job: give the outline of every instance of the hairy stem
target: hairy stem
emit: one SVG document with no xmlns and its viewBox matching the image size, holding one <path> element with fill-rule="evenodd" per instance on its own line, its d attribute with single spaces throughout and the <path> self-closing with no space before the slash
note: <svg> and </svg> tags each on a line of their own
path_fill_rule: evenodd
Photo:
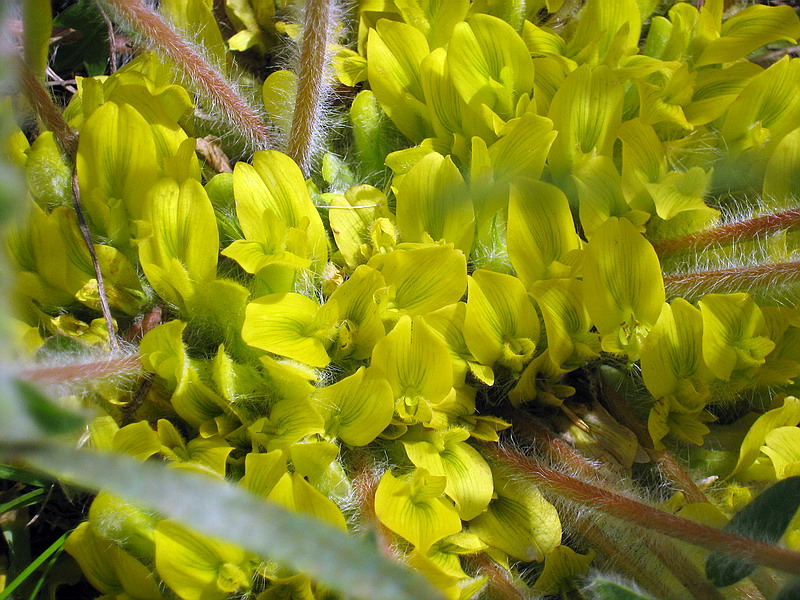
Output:
<svg viewBox="0 0 800 600">
<path fill-rule="evenodd" d="M 666 538 L 650 540 L 649 549 L 653 555 L 694 598 L 705 600 L 722 600 L 722 596 L 700 572 L 680 548 Z M 595 468 L 573 448 L 536 423 L 531 417 L 522 411 L 517 411 L 514 416 L 514 422 L 522 425 L 521 433 L 539 445 L 549 459 L 557 464 L 563 464 L 583 477 L 596 479 L 598 475 Z M 597 526 L 577 528 L 593 545 L 598 537 L 607 546 L 611 543 Z M 649 586 L 651 577 L 646 577 L 643 581 L 641 575 L 653 570 L 636 570 L 628 576 L 653 593 Z M 584 529 L 590 530 L 596 535 L 590 540 Z M 572 519 L 572 526 L 582 523 L 581 519 Z M 628 544 L 615 544 L 616 551 Z M 656 597 L 667 597 L 659 592 Z M 635 546 L 637 541 L 632 540 L 631 544 Z M 597 546 L 604 553 L 603 547 Z"/>
<path fill-rule="evenodd" d="M 160 15 L 139 0 L 103 0 L 121 21 L 144 38 L 160 53 L 175 63 L 191 82 L 194 88 L 212 102 L 213 106 L 221 111 L 229 127 L 234 131 L 245 136 L 252 149 L 264 149 L 273 145 L 269 129 L 257 111 L 240 95 L 236 92 L 231 82 L 204 59 L 196 49 L 173 30 Z"/>
<path fill-rule="evenodd" d="M 287 150 L 287 154 L 297 162 L 307 177 L 315 139 L 319 134 L 319 122 L 326 94 L 325 75 L 327 62 L 327 47 L 332 26 L 333 14 L 332 0 L 307 0 L 305 11 L 305 20 L 301 46 L 296 101 Z"/>
<path fill-rule="evenodd" d="M 485 446 L 486 454 L 495 458 L 502 464 L 546 489 L 567 499 L 644 528 L 711 550 L 722 552 L 738 558 L 793 574 L 800 571 L 800 554 L 792 551 L 755 540 L 749 539 L 684 519 L 582 481 L 543 465 L 538 462 L 515 451 L 503 448 L 492 448 Z"/>
<path fill-rule="evenodd" d="M 70 161 L 74 166 L 78 148 L 78 136 L 65 120 L 50 94 L 36 78 L 26 63 L 18 60 L 18 67 L 21 89 L 44 127 L 53 132 L 55 141 Z M 109 335 L 109 345 L 113 351 L 118 351 L 119 347 L 110 308 L 105 290 L 104 279 L 81 205 L 77 171 L 73 168 L 72 185 L 72 197 L 80 231 L 89 252 L 97 284 L 100 305 Z"/>
<path fill-rule="evenodd" d="M 114 357 L 55 366 L 30 367 L 19 370 L 15 373 L 21 378 L 38 384 L 60 384 L 72 381 L 88 380 L 110 376 L 128 375 L 140 372 L 141 366 L 138 357 L 131 355 L 122 355 Z"/>
<path fill-rule="evenodd" d="M 785 211 L 744 220 L 717 227 L 678 238 L 662 240 L 653 242 L 653 247 L 659 255 L 663 255 L 683 251 L 688 251 L 716 244 L 724 244 L 747 238 L 753 238 L 793 227 L 800 226 L 800 209 L 794 208 Z"/>
<path fill-rule="evenodd" d="M 668 298 L 697 296 L 708 293 L 728 293 L 736 291 L 746 291 L 767 286 L 783 286 L 788 284 L 800 282 L 800 260 L 790 262 L 759 265 L 672 275 L 664 277 L 665 292 Z"/>
<path fill-rule="evenodd" d="M 27 64 L 18 59 L 17 66 L 20 88 L 34 112 L 44 127 L 53 133 L 56 142 L 70 161 L 74 161 L 77 151 L 77 133 L 67 124 L 49 92 L 35 76 Z"/>
</svg>

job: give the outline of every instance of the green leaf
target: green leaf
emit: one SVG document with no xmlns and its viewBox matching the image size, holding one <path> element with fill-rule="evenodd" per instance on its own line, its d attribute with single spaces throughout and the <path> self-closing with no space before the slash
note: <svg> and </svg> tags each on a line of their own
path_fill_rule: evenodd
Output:
<svg viewBox="0 0 800 600">
<path fill-rule="evenodd" d="M 343 442 L 353 446 L 363 446 L 369 444 L 390 424 L 394 411 L 394 393 L 388 382 L 373 369 L 366 370 L 362 366 L 356 373 L 332 385 L 318 389 L 312 397 L 312 402 L 322 416 L 325 423 L 325 431 L 328 436 L 341 438 Z"/>
<path fill-rule="evenodd" d="M 27 0 L 22 4 L 23 46 L 25 63 L 33 75 L 40 81 L 44 81 L 45 70 L 48 65 L 48 58 L 52 24 L 52 10 L 50 2 L 46 0 Z"/>
<path fill-rule="evenodd" d="M 84 417 L 54 403 L 33 385 L 27 381 L 15 380 L 11 382 L 14 389 L 14 397 L 19 399 L 18 409 L 22 410 L 41 432 L 48 435 L 56 435 L 73 432 L 85 424 Z"/>
<path fill-rule="evenodd" d="M 149 463 L 141 464 L 130 458 L 62 447 L 40 445 L 27 448 L 23 456 L 32 466 L 65 480 L 96 488 L 101 487 L 143 506 L 156 510 L 166 518 L 176 519 L 206 535 L 223 539 L 302 572 L 331 588 L 355 598 L 370 600 L 376 597 L 405 598 L 440 598 L 439 594 L 419 578 L 375 551 L 374 546 L 360 539 L 349 537 L 332 527 L 311 518 L 284 510 L 224 481 L 166 468 L 162 465 Z"/>
<path fill-rule="evenodd" d="M 774 544 L 782 537 L 800 506 L 800 475 L 779 481 L 760 494 L 734 516 L 723 530 L 748 538 Z M 706 576 L 717 588 L 732 585 L 751 574 L 756 568 L 757 564 L 741 559 L 731 557 L 721 552 L 711 552 L 706 563 Z"/>
<path fill-rule="evenodd" d="M 453 243 L 455 248 L 469 255 L 474 235 L 474 217 L 472 203 L 463 179 L 450 157 L 444 157 L 436 152 L 427 155 L 412 168 L 403 178 L 396 191 L 397 203 L 397 225 L 403 236 L 405 242 L 425 242 L 426 238 L 435 241 L 443 241 Z"/>
<path fill-rule="evenodd" d="M 447 63 L 453 83 L 466 104 L 475 110 L 484 105 L 506 120 L 513 117 L 518 98 L 525 93 L 530 94 L 533 87 L 534 71 L 529 52 L 522 40 L 506 22 L 490 15 L 474 14 L 466 22 L 456 25 L 448 47 Z"/>
</svg>

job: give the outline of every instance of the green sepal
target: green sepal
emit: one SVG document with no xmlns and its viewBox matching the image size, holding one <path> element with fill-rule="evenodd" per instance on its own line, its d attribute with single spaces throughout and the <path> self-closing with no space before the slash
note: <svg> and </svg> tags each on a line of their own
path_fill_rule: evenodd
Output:
<svg viewBox="0 0 800 600">
<path fill-rule="evenodd" d="M 24 162 L 25 177 L 29 191 L 43 209 L 54 206 L 71 204 L 72 197 L 71 180 L 72 175 L 70 167 L 66 164 L 52 132 L 44 131 L 38 135 L 31 146 L 25 150 L 26 158 Z"/>
<path fill-rule="evenodd" d="M 352 375 L 345 378 L 334 384 L 318 389 L 312 397 L 312 403 L 323 417 L 326 436 L 338 437 L 344 442 L 353 446 L 365 446 L 371 442 L 390 424 L 394 411 L 394 393 L 386 379 L 372 369 L 366 370 L 362 367 Z"/>
<path fill-rule="evenodd" d="M 378 518 L 385 526 L 410 542 L 421 552 L 425 552 L 438 540 L 461 531 L 461 520 L 455 508 L 442 497 L 446 484 L 445 477 L 431 475 L 424 469 L 417 468 L 410 476 L 396 479 L 390 470 L 383 473 L 375 494 L 375 511 Z"/>
</svg>

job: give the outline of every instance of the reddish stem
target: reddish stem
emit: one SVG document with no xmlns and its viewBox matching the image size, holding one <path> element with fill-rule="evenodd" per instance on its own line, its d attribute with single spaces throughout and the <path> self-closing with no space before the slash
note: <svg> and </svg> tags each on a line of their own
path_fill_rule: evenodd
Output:
<svg viewBox="0 0 800 600">
<path fill-rule="evenodd" d="M 745 538 L 673 515 L 587 483 L 543 465 L 513 450 L 485 446 L 487 453 L 492 455 L 504 465 L 549 490 L 567 499 L 623 520 L 683 541 L 714 551 L 722 552 L 735 557 L 793 574 L 800 572 L 800 554 L 762 542 Z"/>
<path fill-rule="evenodd" d="M 141 370 L 141 365 L 137 356 L 130 355 L 105 359 L 54 366 L 25 368 L 16 372 L 18 377 L 32 382 L 44 384 L 59 384 L 71 381 L 92 379 L 110 376 L 135 374 Z"/>
<path fill-rule="evenodd" d="M 318 124 L 325 95 L 325 71 L 326 67 L 328 38 L 331 27 L 332 12 L 331 0 L 308 0 L 305 12 L 305 22 L 302 40 L 294 114 L 288 143 L 287 154 L 295 160 L 307 176 L 315 136 L 318 134 Z"/>
<path fill-rule="evenodd" d="M 652 242 L 654 248 L 659 255 L 691 250 L 715 244 L 724 244 L 745 238 L 753 238 L 792 227 L 800 226 L 800 209 L 794 208 L 785 211 L 732 223 L 707 230 L 687 235 L 683 237 Z"/>
<path fill-rule="evenodd" d="M 46 129 L 52 132 L 56 142 L 69 159 L 70 161 L 74 161 L 77 151 L 77 134 L 68 124 L 55 104 L 51 95 L 34 75 L 28 66 L 20 60 L 17 64 L 19 82 L 23 93 L 37 116 Z"/>
<path fill-rule="evenodd" d="M 683 297 L 709 293 L 726 293 L 762 287 L 769 285 L 776 285 L 780 286 L 800 280 L 800 261 L 782 263 L 759 265 L 672 275 L 664 277 L 665 290 L 668 297 Z"/>
<path fill-rule="evenodd" d="M 267 148 L 272 145 L 270 132 L 264 121 L 245 99 L 236 92 L 230 82 L 205 60 L 195 48 L 174 31 L 159 15 L 140 0 L 105 0 L 121 20 L 143 37 L 168 58 L 176 63 L 198 89 L 213 101 L 214 105 L 223 112 L 229 123 L 235 131 L 244 136 L 257 148 Z"/>
<path fill-rule="evenodd" d="M 505 571 L 494 561 L 484 553 L 468 557 L 469 562 L 475 567 L 478 575 L 486 575 L 490 586 L 497 597 L 503 600 L 524 600 L 523 594 L 513 585 Z"/>
</svg>

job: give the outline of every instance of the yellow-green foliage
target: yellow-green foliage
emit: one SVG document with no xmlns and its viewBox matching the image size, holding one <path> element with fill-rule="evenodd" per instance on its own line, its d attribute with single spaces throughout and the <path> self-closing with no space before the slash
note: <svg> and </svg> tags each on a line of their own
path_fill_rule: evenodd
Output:
<svg viewBox="0 0 800 600">
<path fill-rule="evenodd" d="M 498 441 L 510 405 L 528 404 L 543 415 L 574 415 L 577 370 L 604 362 L 622 371 L 641 369 L 647 426 L 655 448 L 716 441 L 693 455 L 704 476 L 729 477 L 730 486 L 800 474 L 797 399 L 766 392 L 789 387 L 800 372 L 800 316 L 786 271 L 771 275 L 771 264 L 797 264 L 798 237 L 788 226 L 748 247 L 752 240 L 693 245 L 692 235 L 732 220 L 778 213 L 796 203 L 800 188 L 800 61 L 784 57 L 765 69 L 746 57 L 769 42 L 800 38 L 800 20 L 790 7 L 751 6 L 723 16 L 723 0 L 674 3 L 665 14 L 650 16 L 654 2 L 622 0 L 575 2 L 362 1 L 352 8 L 353 48 L 334 47 L 331 78 L 361 89 L 349 109 L 353 147 L 333 178 L 334 156 L 310 182 L 288 156 L 275 149 L 259 151 L 215 179 L 193 151 L 202 126 L 175 66 L 145 52 L 109 77 L 82 78 L 64 116 L 78 132 L 77 181 L 113 313 L 122 329 L 157 304 L 165 321 L 144 334 L 138 353 L 153 385 L 141 406 L 126 412 L 124 398 L 93 393 L 94 405 L 108 413 L 90 424 L 90 444 L 233 481 L 260 497 L 352 532 L 373 529 L 385 549 L 421 571 L 449 599 L 474 597 L 487 579 L 467 557 L 488 556 L 501 565 L 545 561 L 534 592 L 563 593 L 593 558 L 561 544 L 570 524 L 534 486 L 498 469 L 480 450 Z M 213 599 L 249 593 L 258 598 L 327 598 L 328 591 L 305 577 L 101 493 L 66 546 L 93 585 L 107 597 Z M 84 322 L 98 317 L 98 285 L 70 205 L 69 169 L 46 131 L 30 147 L 18 133 L 7 145 L 29 180 L 27 220 L 7 236 L 21 336 L 43 331 L 102 346 L 106 340 Z M 264 53 L 297 27 L 284 19 L 287 2 L 226 0 L 225 11 L 236 32 L 226 43 L 234 52 Z M 174 0 L 160 5 L 180 30 L 201 32 L 194 42 L 224 68 L 223 43 L 207 2 Z M 293 77 L 274 73 L 264 86 L 264 102 L 278 129 L 287 129 L 279 93 Z M 758 253 L 760 272 L 732 291 L 714 287 Z M 671 280 L 700 270 L 690 288 L 673 291 Z M 732 458 L 731 471 L 713 471 L 722 451 Z M 708 426 L 717 416 L 733 414 L 742 421 Z M 778 300 L 770 298 L 770 286 L 790 290 Z M 745 437 L 741 447 L 731 444 L 729 430 Z M 786 538 L 798 548 L 798 523 Z"/>
</svg>

